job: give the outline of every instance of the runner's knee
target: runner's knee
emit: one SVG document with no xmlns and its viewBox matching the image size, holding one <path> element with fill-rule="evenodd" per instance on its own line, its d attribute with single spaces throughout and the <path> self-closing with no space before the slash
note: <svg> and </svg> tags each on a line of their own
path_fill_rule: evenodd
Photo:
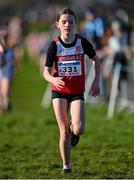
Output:
<svg viewBox="0 0 134 180">
<path fill-rule="evenodd" d="M 62 138 L 68 138 L 70 133 L 69 130 L 69 128 L 63 128 L 60 130 L 60 134 Z"/>
</svg>

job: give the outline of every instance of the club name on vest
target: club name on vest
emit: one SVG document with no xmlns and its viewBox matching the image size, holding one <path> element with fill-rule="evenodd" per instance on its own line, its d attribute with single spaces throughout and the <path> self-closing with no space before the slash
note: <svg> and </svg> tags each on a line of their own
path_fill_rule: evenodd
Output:
<svg viewBox="0 0 134 180">
<path fill-rule="evenodd" d="M 81 60 L 83 57 L 83 55 L 81 54 L 77 55 L 73 55 L 65 56 L 59 56 L 57 57 L 59 61 L 65 61 L 70 60 L 68 61 L 73 60 Z"/>
</svg>

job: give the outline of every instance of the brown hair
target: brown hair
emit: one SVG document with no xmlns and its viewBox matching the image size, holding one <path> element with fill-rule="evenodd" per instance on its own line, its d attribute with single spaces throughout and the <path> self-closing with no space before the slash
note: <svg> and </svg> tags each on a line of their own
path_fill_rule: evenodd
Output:
<svg viewBox="0 0 134 180">
<path fill-rule="evenodd" d="M 65 14 L 69 14 L 74 16 L 75 20 L 76 24 L 77 23 L 77 19 L 75 14 L 72 10 L 68 8 L 65 8 L 60 11 L 59 12 L 58 14 L 57 12 L 56 21 L 58 22 L 61 16 Z"/>
</svg>

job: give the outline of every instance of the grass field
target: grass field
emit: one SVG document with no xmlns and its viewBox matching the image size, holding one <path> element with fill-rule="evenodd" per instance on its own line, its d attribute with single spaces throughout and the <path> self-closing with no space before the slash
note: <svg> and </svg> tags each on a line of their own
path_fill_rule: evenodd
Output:
<svg viewBox="0 0 134 180">
<path fill-rule="evenodd" d="M 33 64 L 28 61 L 26 57 L 25 58 L 22 68 L 19 74 L 16 75 L 14 79 L 14 83 L 12 91 L 12 95 L 13 111 L 0 118 L 0 178 L 5 179 L 9 178 L 16 179 L 20 178 L 21 179 L 64 179 L 101 179 L 99 178 L 108 179 L 134 179 L 134 114 L 130 114 L 126 112 L 116 112 L 114 119 L 110 121 L 106 119 L 106 114 L 107 108 L 102 106 L 94 107 L 87 104 L 86 112 L 87 116 L 86 131 L 77 147 L 71 150 L 71 155 L 72 173 L 69 175 L 64 175 L 61 173 L 62 163 L 59 152 L 58 144 L 59 134 L 52 107 L 46 110 L 41 108 L 40 103 L 45 87 L 46 83 L 40 75 L 38 68 Z"/>
</svg>

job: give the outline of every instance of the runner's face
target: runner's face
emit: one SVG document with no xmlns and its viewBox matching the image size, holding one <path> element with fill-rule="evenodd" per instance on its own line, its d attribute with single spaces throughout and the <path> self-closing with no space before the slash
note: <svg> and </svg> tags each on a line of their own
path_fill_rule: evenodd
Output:
<svg viewBox="0 0 134 180">
<path fill-rule="evenodd" d="M 73 15 L 68 14 L 65 14 L 61 15 L 61 16 L 58 22 L 56 22 L 57 28 L 59 28 L 61 32 L 61 35 L 64 36 L 69 36 L 74 35 L 75 31 L 75 19 Z"/>
</svg>

